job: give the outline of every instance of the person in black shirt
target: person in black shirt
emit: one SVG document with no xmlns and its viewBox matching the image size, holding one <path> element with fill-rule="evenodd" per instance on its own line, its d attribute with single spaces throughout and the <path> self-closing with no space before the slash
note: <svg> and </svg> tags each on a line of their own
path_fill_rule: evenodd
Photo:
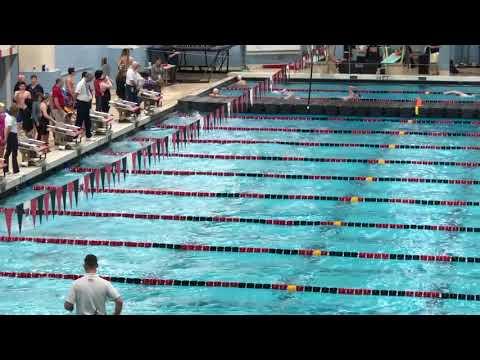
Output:
<svg viewBox="0 0 480 360">
<path fill-rule="evenodd" d="M 26 85 L 26 79 L 24 74 L 19 74 L 17 80 L 17 81 L 14 87 L 14 93 L 20 89 L 20 86 L 22 83 Z"/>
<path fill-rule="evenodd" d="M 33 74 L 32 76 L 31 74 L 31 84 L 27 86 L 27 91 L 29 91 L 32 97 L 32 99 L 37 99 L 37 94 L 39 93 L 44 94 L 44 90 L 42 86 L 38 83 L 38 79 L 37 75 Z"/>
</svg>

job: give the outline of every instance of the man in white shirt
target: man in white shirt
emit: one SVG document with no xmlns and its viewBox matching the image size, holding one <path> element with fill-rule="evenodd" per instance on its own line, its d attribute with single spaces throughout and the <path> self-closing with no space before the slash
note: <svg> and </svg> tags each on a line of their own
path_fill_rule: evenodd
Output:
<svg viewBox="0 0 480 360">
<path fill-rule="evenodd" d="M 115 302 L 115 308 L 114 315 L 120 315 L 123 307 L 123 302 L 119 293 L 112 285 L 109 281 L 101 278 L 96 272 L 98 265 L 97 256 L 90 254 L 85 257 L 84 264 L 86 275 L 74 281 L 73 285 L 64 303 L 64 308 L 68 311 L 73 311 L 75 305 L 77 315 L 106 315 L 106 309 L 105 304 L 107 299 L 111 300 Z"/>
<path fill-rule="evenodd" d="M 139 65 L 137 62 L 133 62 L 127 71 L 126 76 L 126 100 L 139 104 L 138 97 L 137 95 L 139 90 L 143 86 L 144 78 L 138 73 Z"/>
<path fill-rule="evenodd" d="M 79 127 L 85 126 L 86 138 L 89 139 L 92 137 L 91 128 L 90 110 L 92 105 L 93 91 L 92 93 L 91 83 L 93 79 L 93 75 L 90 73 L 84 72 L 80 81 L 77 85 L 75 91 L 75 98 L 77 102 L 77 116 L 75 125 Z"/>
</svg>

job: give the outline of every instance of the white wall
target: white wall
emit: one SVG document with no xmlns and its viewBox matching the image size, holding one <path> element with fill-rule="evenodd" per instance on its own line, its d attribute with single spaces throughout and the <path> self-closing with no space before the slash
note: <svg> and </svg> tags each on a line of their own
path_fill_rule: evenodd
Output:
<svg viewBox="0 0 480 360">
<path fill-rule="evenodd" d="M 257 53 L 288 52 L 292 52 L 301 51 L 301 45 L 247 45 L 247 53 Z"/>
<path fill-rule="evenodd" d="M 20 72 L 32 71 L 33 67 L 36 67 L 37 71 L 41 71 L 42 65 L 46 65 L 50 69 L 55 69 L 55 45 L 19 45 L 19 68 Z"/>
</svg>

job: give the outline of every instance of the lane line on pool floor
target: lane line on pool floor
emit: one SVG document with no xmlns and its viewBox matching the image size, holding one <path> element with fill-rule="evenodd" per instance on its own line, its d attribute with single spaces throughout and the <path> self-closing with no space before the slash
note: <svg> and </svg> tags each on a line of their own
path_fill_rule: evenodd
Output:
<svg viewBox="0 0 480 360">
<path fill-rule="evenodd" d="M 386 165 L 384 164 L 421 165 L 445 166 L 476 167 L 480 166 L 480 162 L 456 162 L 425 160 L 405 160 L 383 159 L 367 159 L 345 158 L 327 158 L 305 157 L 283 156 L 246 155 L 234 154 L 213 154 L 191 153 L 163 153 L 158 155 L 160 156 L 167 157 L 190 158 L 224 160 L 239 160 L 272 161 L 297 161 L 310 162 L 333 163 L 360 163 Z M 129 152 L 105 150 L 100 153 L 105 155 L 116 156 L 120 156 L 131 153 Z"/>
<path fill-rule="evenodd" d="M 275 290 L 287 291 L 291 293 L 300 292 L 309 292 L 321 294 L 353 295 L 364 296 L 385 296 L 427 298 L 474 301 L 480 301 L 480 295 L 474 294 L 453 293 L 436 291 L 402 290 L 388 290 L 357 288 L 313 286 L 307 285 L 283 284 L 242 282 L 211 280 L 213 281 L 193 280 L 163 279 L 157 278 L 135 278 L 111 276 L 101 276 L 102 278 L 115 283 L 133 284 L 151 286 L 172 286 L 195 287 L 214 287 L 231 288 L 252 289 Z M 38 279 L 42 278 L 53 279 L 75 280 L 83 276 L 78 274 L 47 273 L 37 272 L 18 272 L 0 271 L 0 277 L 20 278 L 29 279 Z"/>
<path fill-rule="evenodd" d="M 183 215 L 161 214 L 154 214 L 119 212 L 84 211 L 78 210 L 36 210 L 36 214 L 64 216 L 83 217 L 122 218 L 149 220 L 183 221 L 196 222 L 242 223 L 250 223 L 267 225 L 286 226 L 320 226 L 366 228 L 387 229 L 422 230 L 456 232 L 480 232 L 480 227 L 469 227 L 453 225 L 406 224 L 382 223 L 351 222 L 340 220 L 294 220 L 263 218 L 248 218 L 229 216 L 199 216 Z M 27 215 L 31 214 L 31 210 L 26 208 L 25 212 Z"/>
<path fill-rule="evenodd" d="M 393 253 L 379 253 L 359 251 L 330 251 L 322 249 L 291 249 L 256 247 L 226 246 L 195 244 L 182 244 L 147 242 L 122 241 L 114 240 L 96 240 L 41 237 L 14 236 L 0 236 L 0 242 L 10 243 L 11 242 L 28 242 L 42 244 L 67 245 L 74 246 L 97 246 L 118 247 L 141 248 L 154 248 L 176 250 L 180 251 L 209 252 L 261 254 L 310 256 L 314 257 L 321 256 L 355 258 L 371 260 L 377 260 L 416 261 L 446 263 L 450 262 L 473 263 L 480 263 L 480 257 L 469 257 L 450 255 L 399 254 Z"/>
<path fill-rule="evenodd" d="M 345 147 L 366 148 L 395 149 L 446 150 L 480 150 L 480 146 L 459 146 L 437 145 L 425 144 L 427 145 L 399 144 L 382 144 L 360 143 L 329 143 L 315 142 L 293 141 L 267 140 L 259 140 L 221 139 L 197 139 L 193 140 L 189 140 L 188 143 L 199 144 L 268 144 L 287 145 L 309 147 Z M 130 141 L 145 142 L 154 141 L 158 138 L 152 137 L 135 137 L 130 139 Z"/>
<path fill-rule="evenodd" d="M 449 132 L 420 131 L 398 130 L 381 130 L 349 129 L 340 129 L 298 128 L 270 127 L 244 127 L 222 126 L 212 126 L 205 130 L 237 131 L 269 132 L 303 133 L 330 134 L 368 135 L 379 135 L 402 136 L 414 135 L 415 136 L 444 137 L 480 137 L 480 132 Z M 177 128 L 177 125 L 164 125 L 162 126 L 152 127 L 152 129 L 159 128 L 165 129 L 170 128 Z"/>
<path fill-rule="evenodd" d="M 329 181 L 350 181 L 383 182 L 397 182 L 430 184 L 428 183 L 457 185 L 480 185 L 480 180 L 464 179 L 444 179 L 422 178 L 405 178 L 385 177 L 363 176 L 340 176 L 318 175 L 285 174 L 279 173 L 255 173 L 235 172 L 213 171 L 172 170 L 125 170 L 127 174 L 140 175 L 153 175 L 176 176 L 202 176 L 225 177 L 243 177 L 266 178 L 302 180 Z M 94 172 L 96 168 L 84 167 L 76 167 L 68 169 L 72 172 L 77 173 Z"/>
<path fill-rule="evenodd" d="M 414 119 L 410 118 L 404 119 L 400 118 L 396 119 L 382 118 L 373 118 L 371 117 L 359 118 L 344 116 L 345 117 L 339 116 L 302 116 L 294 115 L 296 116 L 274 115 L 261 115 L 237 114 L 227 119 L 230 120 L 267 120 L 290 121 L 335 121 L 358 122 L 366 122 L 370 123 L 375 122 L 390 122 L 406 124 L 436 124 L 459 125 L 461 124 L 466 125 L 480 125 L 480 121 L 476 119 L 464 119 L 460 120 L 456 119 L 440 119 L 436 120 L 428 119 Z"/>
<path fill-rule="evenodd" d="M 89 192 L 116 194 L 136 194 L 162 196 L 197 197 L 218 198 L 237 198 L 256 199 L 279 200 L 303 200 L 326 201 L 335 201 L 351 203 L 360 203 L 364 202 L 381 203 L 398 203 L 414 205 L 456 206 L 480 206 L 480 202 L 476 201 L 452 200 L 430 200 L 399 198 L 382 198 L 354 196 L 333 196 L 305 194 L 280 194 L 260 193 L 216 192 L 175 190 L 149 188 L 151 189 L 131 188 L 108 188 L 100 189 L 91 188 Z M 58 187 L 54 185 L 34 185 L 32 190 L 57 190 Z M 80 191 L 83 191 L 83 186 L 80 186 Z"/>
</svg>

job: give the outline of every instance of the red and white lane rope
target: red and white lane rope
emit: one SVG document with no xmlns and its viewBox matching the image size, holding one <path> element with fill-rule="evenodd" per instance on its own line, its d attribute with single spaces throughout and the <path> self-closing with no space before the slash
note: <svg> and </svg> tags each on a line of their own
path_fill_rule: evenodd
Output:
<svg viewBox="0 0 480 360">
<path fill-rule="evenodd" d="M 359 288 L 334 287 L 286 284 L 259 283 L 211 280 L 209 281 L 199 280 L 185 280 L 171 279 L 149 278 L 135 278 L 111 276 L 102 276 L 102 278 L 115 283 L 120 283 L 153 286 L 173 286 L 196 287 L 213 287 L 232 288 L 251 289 L 278 290 L 292 292 L 309 292 L 321 294 L 355 295 L 360 296 L 389 296 L 427 298 L 435 298 L 445 300 L 449 299 L 454 300 L 480 301 L 480 295 L 474 294 L 452 293 L 436 291 L 371 289 Z M 57 279 L 76 280 L 82 276 L 78 274 L 48 273 L 34 272 L 24 272 L 0 271 L 0 277 L 20 278 L 29 279 Z"/>
<path fill-rule="evenodd" d="M 282 194 L 260 193 L 238 193 L 232 192 L 228 193 L 199 191 L 189 191 L 162 189 L 151 189 L 107 188 L 102 189 L 91 189 L 90 191 L 98 193 L 121 194 L 138 194 L 162 196 L 200 197 L 219 198 L 236 198 L 259 199 L 282 200 L 305 200 L 328 201 L 336 201 L 354 203 L 364 202 L 385 203 L 397 203 L 418 205 L 467 206 L 480 206 L 480 201 L 448 200 L 443 200 L 396 198 L 385 198 L 352 196 L 335 196 L 304 194 Z M 39 185 L 35 185 L 32 190 L 55 190 L 56 186 Z"/>
</svg>

